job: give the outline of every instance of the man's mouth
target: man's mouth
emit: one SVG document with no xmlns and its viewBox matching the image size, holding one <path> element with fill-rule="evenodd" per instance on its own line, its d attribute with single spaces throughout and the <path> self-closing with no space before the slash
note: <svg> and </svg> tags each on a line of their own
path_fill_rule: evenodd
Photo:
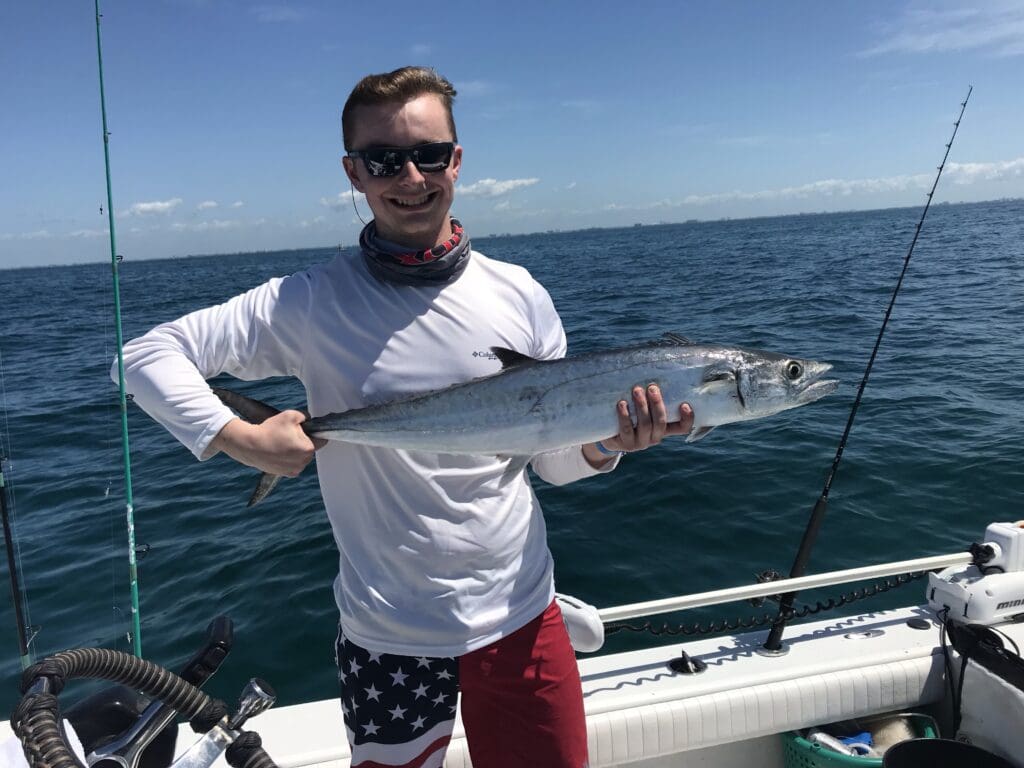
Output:
<svg viewBox="0 0 1024 768">
<path fill-rule="evenodd" d="M 433 198 L 433 193 L 425 193 L 415 196 L 391 197 L 388 199 L 394 204 L 400 207 L 410 208 L 417 207 L 427 204 Z"/>
</svg>

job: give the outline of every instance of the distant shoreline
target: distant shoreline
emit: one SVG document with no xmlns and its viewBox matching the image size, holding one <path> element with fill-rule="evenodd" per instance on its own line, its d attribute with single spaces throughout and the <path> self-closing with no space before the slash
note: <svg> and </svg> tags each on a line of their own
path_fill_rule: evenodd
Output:
<svg viewBox="0 0 1024 768">
<path fill-rule="evenodd" d="M 477 242 L 515 238 L 541 237 L 603 231 L 647 229 L 665 227 L 693 226 L 733 222 L 760 221 L 765 220 L 875 213 L 898 210 L 922 210 L 923 206 L 892 206 L 883 208 L 849 209 L 833 211 L 812 211 L 784 214 L 710 218 L 706 219 L 689 218 L 683 221 L 663 221 L 655 223 L 642 223 L 604 227 L 589 227 L 573 229 L 553 229 L 524 233 L 492 233 L 474 236 Z M 155 262 L 216 257 L 235 257 L 248 255 L 293 254 L 303 252 L 331 252 L 357 247 L 356 244 L 331 245 L 278 249 L 204 253 L 135 259 L 139 261 Z M 109 259 L 96 259 L 85 261 L 52 263 L 39 265 L 0 267 L 0 271 L 43 269 L 58 267 L 92 266 L 109 263 Z M 933 204 L 931 208 L 961 207 L 1019 203 L 1024 202 L 1024 197 L 1010 197 L 982 201 L 960 202 L 941 201 Z"/>
</svg>

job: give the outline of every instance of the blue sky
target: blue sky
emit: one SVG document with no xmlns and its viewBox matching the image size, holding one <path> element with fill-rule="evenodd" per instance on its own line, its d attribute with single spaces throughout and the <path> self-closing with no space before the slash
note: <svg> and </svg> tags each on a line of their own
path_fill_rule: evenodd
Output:
<svg viewBox="0 0 1024 768">
<path fill-rule="evenodd" d="M 455 207 L 471 235 L 922 204 L 968 84 L 975 89 L 936 199 L 956 202 L 1024 196 L 1024 2 L 772 2 L 457 2 L 453 3 L 247 2 L 240 0 L 105 0 L 102 32 L 119 251 L 131 258 L 353 244 L 359 231 L 340 164 L 339 108 L 360 76 L 412 63 L 434 66 L 457 87 L 456 118 L 465 154 Z M 44 3 L 7 3 L 0 16 L 0 267 L 108 260 L 103 163 L 92 0 L 54 0 Z"/>
</svg>

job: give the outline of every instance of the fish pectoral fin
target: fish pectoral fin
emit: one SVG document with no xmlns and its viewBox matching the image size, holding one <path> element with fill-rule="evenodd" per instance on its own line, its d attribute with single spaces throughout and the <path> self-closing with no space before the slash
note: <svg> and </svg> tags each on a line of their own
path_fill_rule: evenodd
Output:
<svg viewBox="0 0 1024 768">
<path fill-rule="evenodd" d="M 707 436 L 716 427 L 712 426 L 704 426 L 690 432 L 687 437 L 686 442 L 689 443 L 697 442 Z"/>
<path fill-rule="evenodd" d="M 503 485 L 510 481 L 517 479 L 523 473 L 533 456 L 503 455 L 498 455 L 497 459 L 509 462 L 506 467 L 498 484 Z"/>
<path fill-rule="evenodd" d="M 731 391 L 735 391 L 736 387 L 735 378 L 732 374 L 724 374 L 720 377 L 707 380 L 695 389 L 698 395 L 706 395 L 725 390 Z"/>
</svg>

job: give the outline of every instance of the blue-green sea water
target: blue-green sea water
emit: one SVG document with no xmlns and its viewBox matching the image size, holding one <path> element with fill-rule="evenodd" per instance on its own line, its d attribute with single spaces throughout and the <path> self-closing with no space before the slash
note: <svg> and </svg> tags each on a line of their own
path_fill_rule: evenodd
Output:
<svg viewBox="0 0 1024 768">
<path fill-rule="evenodd" d="M 550 291 L 568 332 L 570 353 L 639 342 L 672 330 L 696 340 L 759 347 L 833 363 L 843 386 L 826 400 L 758 422 L 723 427 L 698 444 L 676 440 L 626 459 L 615 473 L 556 489 L 535 481 L 545 510 L 559 588 L 601 607 L 747 583 L 766 567 L 788 571 L 811 508 L 823 484 L 921 210 L 887 210 L 474 239 L 477 250 L 527 267 Z M 1024 519 L 1024 340 L 1024 201 L 936 206 L 928 216 L 830 495 L 830 508 L 810 568 L 821 571 L 961 550 L 992 521 Z M 130 651 L 128 574 L 117 396 L 107 372 L 115 351 L 109 264 L 0 271 L 0 441 L 9 455 L 21 565 L 37 654 L 97 643 Z M 152 660 L 175 667 L 192 651 L 210 618 L 225 613 L 235 620 L 236 648 L 208 689 L 231 700 L 247 677 L 260 674 L 276 686 L 283 704 L 336 695 L 331 646 L 337 622 L 331 589 L 337 558 L 311 467 L 252 511 L 244 506 L 256 476 L 222 456 L 201 464 L 136 407 L 129 409 L 137 542 L 149 547 L 139 566 L 143 652 Z M 326 249 L 147 261 L 129 256 L 120 272 L 125 337 L 333 255 Z M 12 602 L 0 598 L 0 708 L 9 711 L 15 700 L 18 665 Z M 303 399 L 297 383 L 278 379 L 246 389 L 267 402 L 293 407 Z M 924 601 L 920 581 L 864 606 L 869 609 Z M 688 621 L 740 617 L 754 610 L 743 603 L 669 618 Z M 661 640 L 615 636 L 612 651 Z"/>
</svg>

